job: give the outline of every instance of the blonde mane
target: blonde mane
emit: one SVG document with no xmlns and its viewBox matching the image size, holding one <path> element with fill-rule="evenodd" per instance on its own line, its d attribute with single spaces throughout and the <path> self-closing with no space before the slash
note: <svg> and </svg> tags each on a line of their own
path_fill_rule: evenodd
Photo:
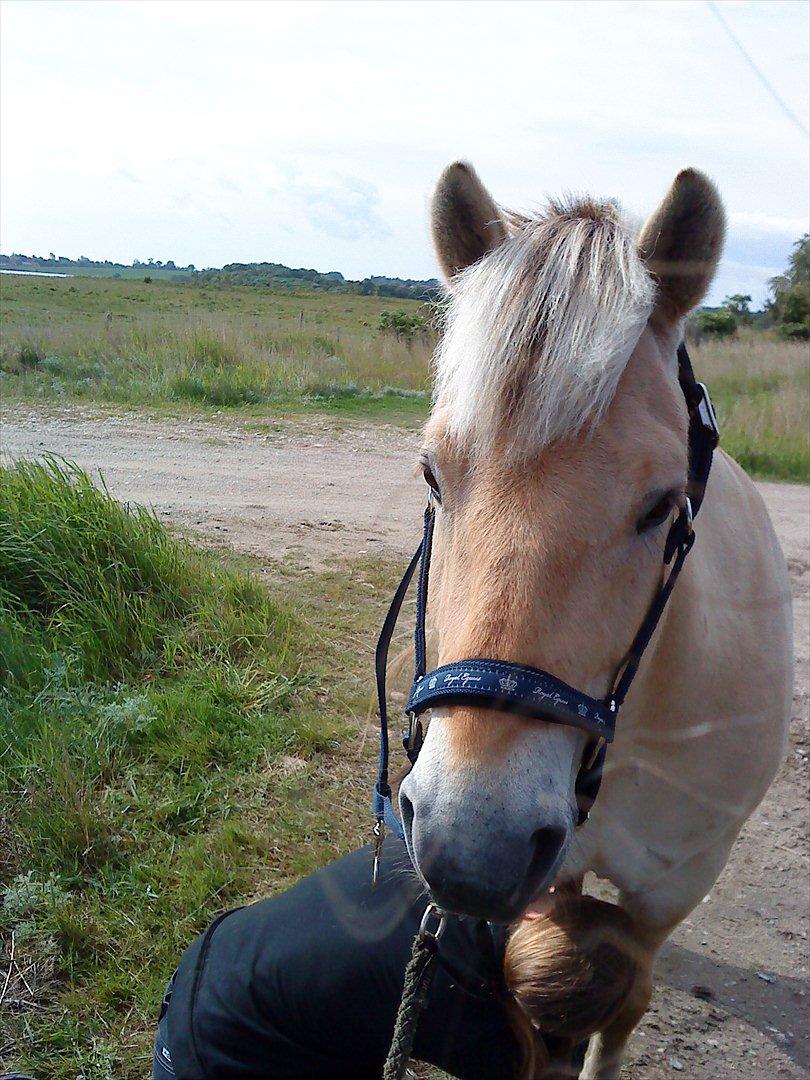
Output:
<svg viewBox="0 0 810 1080">
<path fill-rule="evenodd" d="M 443 337 L 435 357 L 436 402 L 447 408 L 449 431 L 475 459 L 489 453 L 495 440 L 512 455 L 531 456 L 556 439 L 575 436 L 587 422 L 599 420 L 612 400 L 621 374 L 652 311 L 655 292 L 652 278 L 638 256 L 632 232 L 611 203 L 595 203 L 585 199 L 553 203 L 537 218 L 510 216 L 511 236 L 453 280 Z"/>
</svg>

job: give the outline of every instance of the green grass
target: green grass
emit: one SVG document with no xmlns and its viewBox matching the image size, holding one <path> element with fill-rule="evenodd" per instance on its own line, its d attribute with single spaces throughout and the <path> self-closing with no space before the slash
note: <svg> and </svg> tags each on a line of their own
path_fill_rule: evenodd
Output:
<svg viewBox="0 0 810 1080">
<path fill-rule="evenodd" d="M 383 310 L 419 311 L 417 302 L 331 294 L 274 292 L 262 287 L 228 287 L 164 281 L 144 282 L 96 278 L 47 279 L 1 276 L 3 342 L 0 348 L 0 392 L 7 403 L 84 401 L 153 410 L 227 410 L 255 416 L 280 416 L 316 412 L 416 427 L 425 420 L 429 407 L 431 335 L 418 336 L 410 343 L 378 329 Z M 723 431 L 723 444 L 755 477 L 806 482 L 810 476 L 810 382 L 807 343 L 782 341 L 770 333 L 742 330 L 732 339 L 692 346 L 694 366 L 715 397 Z"/>
<path fill-rule="evenodd" d="M 208 286 L 175 282 L 140 282 L 105 279 L 29 279 L 4 276 L 1 280 L 3 336 L 0 352 L 0 386 L 6 399 L 103 401 L 138 407 L 171 406 L 260 410 L 274 414 L 305 411 L 330 412 L 420 424 L 427 414 L 431 339 L 420 337 L 411 343 L 377 329 L 383 310 L 419 311 L 419 303 L 368 297 L 298 293 L 273 293 L 265 288 Z"/>
<path fill-rule="evenodd" d="M 257 576 L 177 539 L 145 510 L 123 508 L 74 468 L 52 461 L 0 469 L 0 804 L 0 937 L 0 986 L 11 971 L 0 1016 L 0 1070 L 17 1066 L 49 1080 L 142 1080 L 147 1071 L 152 1024 L 163 984 L 184 948 L 216 911 L 281 887 L 366 838 L 366 759 L 357 748 L 358 719 L 366 714 L 372 628 L 392 573 L 385 565 L 369 564 L 305 579 L 273 575 L 271 595 Z"/>
<path fill-rule="evenodd" d="M 742 331 L 731 341 L 709 342 L 691 351 L 698 377 L 708 385 L 716 408 L 721 429 L 721 445 L 751 474 L 759 478 L 807 483 L 810 479 L 810 353 L 806 343 L 781 341 L 763 333 Z"/>
</svg>

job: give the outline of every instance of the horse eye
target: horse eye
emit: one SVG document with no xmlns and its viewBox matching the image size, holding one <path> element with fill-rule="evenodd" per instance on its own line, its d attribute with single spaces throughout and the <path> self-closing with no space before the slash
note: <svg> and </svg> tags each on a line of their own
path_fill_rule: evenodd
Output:
<svg viewBox="0 0 810 1080">
<path fill-rule="evenodd" d="M 424 478 L 434 495 L 438 503 L 441 504 L 441 494 L 439 486 L 434 474 L 429 465 L 423 462 L 423 472 Z"/>
<path fill-rule="evenodd" d="M 674 492 L 668 492 L 657 500 L 654 505 L 641 516 L 637 522 L 637 533 L 643 533 L 659 526 L 668 519 L 677 500 L 678 495 Z"/>
</svg>

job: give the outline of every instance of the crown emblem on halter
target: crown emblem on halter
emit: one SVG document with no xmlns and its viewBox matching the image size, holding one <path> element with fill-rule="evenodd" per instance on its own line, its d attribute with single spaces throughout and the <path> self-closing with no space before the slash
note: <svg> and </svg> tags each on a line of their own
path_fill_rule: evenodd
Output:
<svg viewBox="0 0 810 1080">
<path fill-rule="evenodd" d="M 505 692 L 510 693 L 516 689 L 518 684 L 516 679 L 510 675 L 499 679 L 500 688 Z"/>
</svg>

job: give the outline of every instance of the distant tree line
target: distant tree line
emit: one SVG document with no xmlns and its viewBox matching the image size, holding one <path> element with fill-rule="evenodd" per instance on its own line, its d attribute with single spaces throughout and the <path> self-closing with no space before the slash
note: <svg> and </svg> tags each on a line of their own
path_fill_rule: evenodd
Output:
<svg viewBox="0 0 810 1080">
<path fill-rule="evenodd" d="M 440 283 L 436 279 L 426 280 L 404 279 L 374 276 L 357 281 L 347 279 L 338 271 L 324 272 L 302 268 L 294 269 L 281 264 L 263 262 L 259 263 L 228 263 L 220 269 L 206 269 L 195 274 L 195 281 L 212 284 L 270 286 L 277 289 L 294 289 L 303 286 L 314 291 L 332 292 L 356 295 L 369 295 L 404 299 L 433 300 L 441 294 Z"/>
<path fill-rule="evenodd" d="M 108 270 L 111 277 L 115 272 L 136 269 L 160 269 L 185 274 L 193 273 L 195 269 L 193 264 L 179 268 L 172 259 L 165 262 L 151 258 L 144 262 L 134 259 L 131 265 L 107 260 L 93 260 L 81 255 L 75 259 L 57 255 L 51 252 L 48 257 L 32 256 L 16 253 L 9 255 L 0 255 L 0 269 L 34 271 L 65 271 L 74 270 L 80 273 L 82 269 L 95 269 Z"/>
<path fill-rule="evenodd" d="M 707 335 L 717 337 L 731 337 L 740 326 L 750 326 L 760 329 L 774 329 L 784 338 L 798 340 L 810 340 L 810 234 L 806 234 L 794 244 L 786 271 L 769 280 L 769 296 L 761 311 L 751 311 L 752 296 L 748 294 L 734 294 L 727 296 L 719 308 L 702 308 L 693 316 L 687 329 L 692 337 Z"/>
<path fill-rule="evenodd" d="M 109 261 L 95 261 L 83 256 L 73 259 L 51 253 L 48 258 L 15 253 L 11 255 L 0 255 L 0 269 L 31 271 L 57 271 L 78 273 L 91 270 L 106 272 L 113 277 L 123 273 L 161 271 L 161 276 L 168 277 L 167 271 L 203 284 L 268 286 L 277 289 L 299 289 L 303 287 L 308 290 L 429 301 L 437 299 L 442 291 L 437 279 L 421 280 L 372 276 L 359 281 L 347 280 L 339 271 L 323 272 L 305 268 L 294 269 L 278 263 L 231 263 L 219 268 L 196 269 L 194 265 L 177 266 L 173 260 L 162 261 L 151 258 L 144 261 L 135 258 L 131 265 Z"/>
<path fill-rule="evenodd" d="M 161 271 L 159 276 L 193 280 L 206 285 L 251 285 L 291 291 L 303 288 L 310 291 L 378 296 L 387 298 L 419 300 L 433 304 L 440 300 L 443 290 L 436 279 L 420 280 L 373 276 L 358 281 L 346 279 L 339 271 L 324 272 L 302 268 L 294 269 L 278 263 L 230 263 L 220 268 L 196 269 L 194 265 L 177 266 L 173 260 L 134 259 L 131 265 L 90 259 L 84 256 L 74 260 L 51 252 L 47 258 L 20 254 L 0 255 L 0 269 L 38 271 L 69 271 L 81 275 L 82 271 L 94 271 L 114 277 L 124 273 Z M 774 329 L 784 338 L 810 340 L 810 233 L 795 242 L 786 271 L 769 281 L 769 296 L 762 310 L 751 311 L 752 297 L 748 294 L 732 294 L 718 307 L 701 309 L 688 321 L 687 332 L 691 338 L 703 336 L 727 337 L 733 335 L 741 325 L 760 329 Z M 410 339 L 420 327 L 407 328 L 393 317 L 404 313 L 388 314 L 393 323 L 379 328 Z"/>
</svg>

